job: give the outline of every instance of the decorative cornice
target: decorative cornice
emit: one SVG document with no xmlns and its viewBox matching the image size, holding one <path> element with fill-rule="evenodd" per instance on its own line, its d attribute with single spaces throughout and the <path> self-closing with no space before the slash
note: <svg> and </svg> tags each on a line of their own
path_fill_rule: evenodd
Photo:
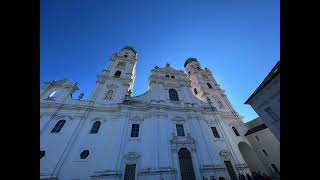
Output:
<svg viewBox="0 0 320 180">
<path fill-rule="evenodd" d="M 162 167 L 164 168 L 159 167 L 161 168 L 156 168 L 154 169 L 150 168 L 146 168 L 139 171 L 138 174 L 139 175 L 148 175 L 164 173 L 165 174 L 174 174 L 176 173 L 176 169 L 169 167 Z"/>
<path fill-rule="evenodd" d="M 113 177 L 116 177 L 121 176 L 121 172 L 120 171 L 110 170 L 104 170 L 106 171 L 95 172 L 95 174 L 88 177 L 91 179 L 98 179 L 102 177 L 111 177 L 109 176 Z"/>
</svg>

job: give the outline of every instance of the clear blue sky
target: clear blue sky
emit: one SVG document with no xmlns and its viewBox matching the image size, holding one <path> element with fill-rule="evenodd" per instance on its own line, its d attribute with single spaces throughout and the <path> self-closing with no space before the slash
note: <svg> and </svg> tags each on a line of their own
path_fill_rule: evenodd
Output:
<svg viewBox="0 0 320 180">
<path fill-rule="evenodd" d="M 174 68 L 183 70 L 183 66 L 185 59 L 192 56 L 197 58 L 203 67 L 211 69 L 215 78 L 225 91 L 229 99 L 237 111 L 244 117 L 245 123 L 258 116 L 249 105 L 244 105 L 244 103 L 280 58 L 280 2 L 276 0 L 229 0 L 167 0 L 133 0 L 127 1 L 111 0 L 43 0 L 40 3 L 40 82 L 63 79 L 68 79 L 72 82 L 79 82 L 80 91 L 74 93 L 76 97 L 81 91 L 85 93 L 84 99 L 88 97 L 95 84 L 96 77 L 105 68 L 112 53 L 116 52 L 126 45 L 133 46 L 138 52 L 137 75 L 134 88 L 133 95 L 139 95 L 145 92 L 147 87 L 147 80 L 151 70 L 156 65 L 163 67 L 167 61 Z"/>
</svg>

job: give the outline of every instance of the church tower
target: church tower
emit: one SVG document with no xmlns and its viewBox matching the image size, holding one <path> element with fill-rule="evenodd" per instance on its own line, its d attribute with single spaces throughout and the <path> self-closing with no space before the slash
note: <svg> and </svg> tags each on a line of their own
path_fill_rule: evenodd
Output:
<svg viewBox="0 0 320 180">
<path fill-rule="evenodd" d="M 224 93 L 224 90 L 221 89 L 219 84 L 216 81 L 213 76 L 211 71 L 207 68 L 203 69 L 201 68 L 200 64 L 196 58 L 188 58 L 185 62 L 184 66 L 186 71 L 188 75 L 188 77 L 191 82 L 191 86 L 193 94 L 200 100 L 204 102 L 208 102 L 208 99 L 216 109 L 220 111 L 229 112 L 236 114 L 237 114 L 229 101 Z"/>
<path fill-rule="evenodd" d="M 96 84 L 89 98 L 93 103 L 104 104 L 122 103 L 128 95 L 129 97 L 133 89 L 134 81 L 136 77 L 136 71 L 137 53 L 135 49 L 131 47 L 127 46 L 123 48 L 122 47 L 121 51 L 112 55 L 109 61 L 107 68 L 103 70 L 102 74 L 98 75 L 97 79 Z"/>
</svg>

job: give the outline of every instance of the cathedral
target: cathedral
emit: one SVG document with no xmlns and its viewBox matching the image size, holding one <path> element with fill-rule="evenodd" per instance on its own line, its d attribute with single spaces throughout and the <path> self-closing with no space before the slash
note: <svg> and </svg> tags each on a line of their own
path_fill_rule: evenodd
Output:
<svg viewBox="0 0 320 180">
<path fill-rule="evenodd" d="M 163 67 L 155 66 L 151 71 L 146 92 L 138 96 L 132 96 L 136 75 L 137 53 L 134 48 L 127 46 L 111 55 L 107 66 L 97 78 L 96 83 L 87 99 L 83 99 L 81 94 L 76 98 L 71 96 L 79 87 L 67 80 L 62 80 L 45 82 L 40 93 L 40 179 L 79 180 L 95 179 L 108 180 L 238 180 L 239 174 L 250 174 L 254 171 L 268 173 L 257 157 L 245 135 L 248 130 L 209 69 L 201 67 L 199 60 L 195 58 L 187 58 L 184 64 L 185 70 L 175 70 L 168 64 Z"/>
</svg>

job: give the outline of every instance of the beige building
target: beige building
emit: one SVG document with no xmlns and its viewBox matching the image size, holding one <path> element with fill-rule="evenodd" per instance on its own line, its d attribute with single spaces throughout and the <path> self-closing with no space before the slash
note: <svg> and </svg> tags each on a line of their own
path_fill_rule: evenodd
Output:
<svg viewBox="0 0 320 180">
<path fill-rule="evenodd" d="M 245 103 L 246 104 L 250 104 L 255 111 L 264 122 L 265 124 L 271 131 L 280 142 L 280 60 L 274 67 L 273 67 L 271 71 L 263 81 Z"/>
<path fill-rule="evenodd" d="M 245 135 L 252 146 L 252 148 L 256 153 L 268 172 L 268 174 L 272 176 L 274 178 L 280 178 L 280 143 L 270 130 L 261 119 L 259 116 L 258 118 L 246 123 L 247 128 L 249 129 L 247 133 Z"/>
</svg>

